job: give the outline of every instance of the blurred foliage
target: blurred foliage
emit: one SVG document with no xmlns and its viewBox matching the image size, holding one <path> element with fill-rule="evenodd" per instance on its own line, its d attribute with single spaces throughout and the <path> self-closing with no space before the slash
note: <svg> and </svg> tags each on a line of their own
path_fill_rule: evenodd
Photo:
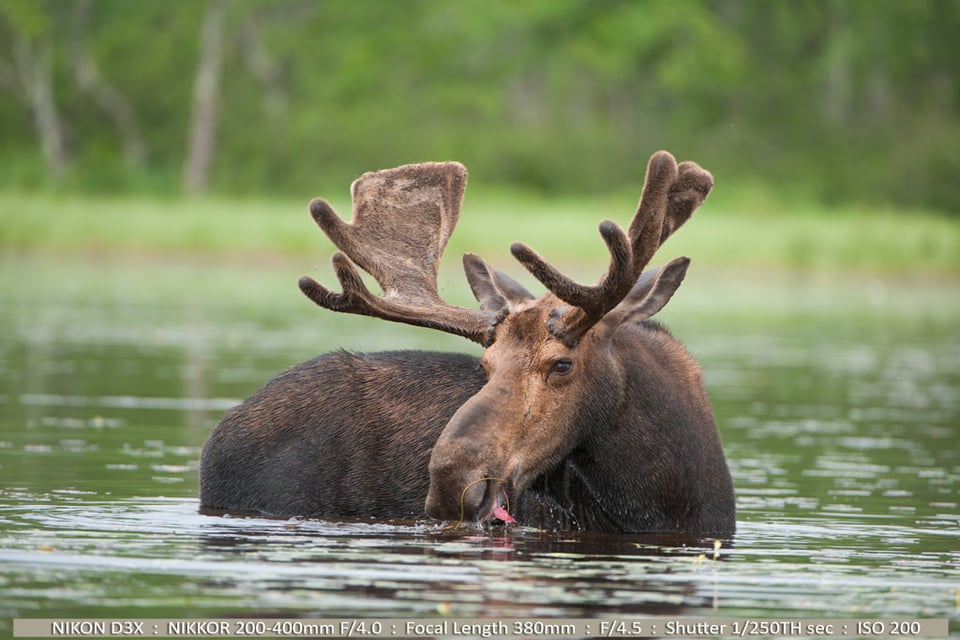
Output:
<svg viewBox="0 0 960 640">
<path fill-rule="evenodd" d="M 474 182 L 561 193 L 607 192 L 638 185 L 650 152 L 663 147 L 712 169 L 719 181 L 813 196 L 826 203 L 889 204 L 960 213 L 960 38 L 960 3 L 947 0 L 796 0 L 788 3 L 753 0 L 486 0 L 381 2 L 372 0 L 230 0 L 223 11 L 221 57 L 217 65 L 211 160 L 206 189 L 221 193 L 313 194 L 341 190 L 362 171 L 429 159 L 457 159 L 467 164 Z M 0 0 L 0 187 L 102 192 L 180 191 L 193 124 L 206 21 L 218 0 L 205 3 L 159 0 Z"/>
</svg>

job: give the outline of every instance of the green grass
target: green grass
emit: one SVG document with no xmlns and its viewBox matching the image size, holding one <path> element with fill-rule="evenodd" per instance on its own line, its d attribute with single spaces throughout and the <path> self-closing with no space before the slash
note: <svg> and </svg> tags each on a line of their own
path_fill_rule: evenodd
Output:
<svg viewBox="0 0 960 640">
<path fill-rule="evenodd" d="M 99 256 L 155 256 L 174 259 L 197 256 L 240 261 L 282 258 L 304 261 L 305 268 L 326 263 L 333 248 L 307 214 L 307 197 L 301 201 L 201 199 L 98 198 L 86 196 L 41 195 L 0 192 L 0 251 L 6 255 Z M 802 202 L 781 203 L 745 192 L 721 198 L 712 196 L 689 224 L 666 243 L 661 256 L 690 255 L 698 266 L 796 270 L 960 273 L 960 219 L 920 212 L 870 211 L 861 208 L 825 209 Z M 606 252 L 596 229 L 601 220 L 610 218 L 626 226 L 637 202 L 634 196 L 547 200 L 501 192 L 468 193 L 461 221 L 448 247 L 446 256 L 452 261 L 465 251 L 477 252 L 500 269 L 516 272 L 508 247 L 515 241 L 525 242 L 559 265 L 589 265 L 591 271 L 606 264 Z M 333 201 L 338 211 L 349 219 L 349 202 L 344 198 Z"/>
</svg>

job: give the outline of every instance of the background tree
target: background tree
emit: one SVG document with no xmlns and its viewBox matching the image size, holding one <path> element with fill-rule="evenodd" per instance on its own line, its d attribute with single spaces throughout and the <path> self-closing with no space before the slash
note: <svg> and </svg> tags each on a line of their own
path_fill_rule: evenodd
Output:
<svg viewBox="0 0 960 640">
<path fill-rule="evenodd" d="M 220 80 L 223 57 L 226 5 L 225 0 L 208 0 L 200 37 L 200 51 L 194 85 L 193 98 L 184 174 L 184 190 L 190 193 L 198 193 L 206 188 L 211 164 L 213 160 L 216 145 L 217 121 L 220 98 Z"/>
<path fill-rule="evenodd" d="M 77 0 L 74 5 L 71 40 L 70 61 L 73 67 L 75 80 L 79 88 L 89 94 L 96 108 L 111 120 L 119 136 L 124 161 L 133 169 L 139 169 L 145 162 L 146 150 L 140 123 L 135 111 L 129 100 L 119 90 L 104 79 L 97 62 L 91 53 L 89 41 L 89 23 L 93 0 Z"/>
<path fill-rule="evenodd" d="M 665 147 L 717 169 L 721 180 L 808 193 L 825 200 L 896 203 L 960 213 L 960 158 L 954 141 L 960 138 L 960 3 L 938 0 L 849 2 L 842 0 L 800 0 L 782 4 L 751 0 L 545 0 L 379 1 L 369 0 L 246 0 L 170 3 L 165 0 L 2 0 L 0 15 L 0 137 L 0 185 L 109 191 L 132 190 L 301 193 L 344 183 L 367 169 L 426 159 L 461 159 L 481 182 L 560 192 L 610 191 L 635 183 L 650 150 Z"/>
<path fill-rule="evenodd" d="M 55 31 L 62 21 L 62 8 L 51 2 L 11 1 L 0 5 L 8 28 L 11 61 L 0 64 L 0 77 L 8 91 L 19 99 L 30 112 L 42 156 L 51 177 L 56 180 L 63 176 L 69 160 L 63 124 L 55 96 L 55 45 L 57 38 Z"/>
</svg>

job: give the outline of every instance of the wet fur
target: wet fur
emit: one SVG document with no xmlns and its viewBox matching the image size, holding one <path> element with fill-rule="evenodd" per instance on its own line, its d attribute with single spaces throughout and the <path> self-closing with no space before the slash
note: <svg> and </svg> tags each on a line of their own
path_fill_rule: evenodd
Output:
<svg viewBox="0 0 960 640">
<path fill-rule="evenodd" d="M 477 358 L 459 354 L 413 351 L 356 354 L 339 351 L 297 365 L 278 376 L 245 402 L 228 412 L 209 438 L 201 460 L 201 503 L 202 507 L 277 516 L 423 518 L 430 477 L 428 470 L 432 446 L 459 407 L 481 389 L 487 380 Z M 510 495 L 511 513 L 520 524 L 549 529 L 580 529 L 619 532 L 674 531 L 723 534 L 732 532 L 735 526 L 732 486 L 697 366 L 683 348 L 660 324 L 648 321 L 619 329 L 616 347 L 629 351 L 623 396 L 581 403 L 583 409 L 575 418 L 580 439 L 565 446 L 566 454 L 519 495 Z M 596 380 L 595 389 L 611 389 L 606 380 Z"/>
</svg>

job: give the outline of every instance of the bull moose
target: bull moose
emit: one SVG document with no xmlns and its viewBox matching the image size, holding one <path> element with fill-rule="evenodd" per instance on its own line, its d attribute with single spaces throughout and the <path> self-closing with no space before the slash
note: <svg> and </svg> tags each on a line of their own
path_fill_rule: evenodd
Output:
<svg viewBox="0 0 960 640">
<path fill-rule="evenodd" d="M 485 347 L 481 357 L 425 351 L 365 353 L 333 352 L 291 367 L 225 415 L 206 443 L 201 460 L 201 508 L 278 516 L 420 518 L 426 516 L 451 522 L 499 520 L 547 529 L 728 534 L 736 528 L 733 488 L 699 366 L 667 329 L 649 318 L 663 308 L 684 279 L 690 259 L 679 257 L 658 268 L 643 271 L 661 244 L 694 213 L 713 187 L 712 175 L 693 162 L 678 163 L 663 150 L 651 157 L 638 207 L 627 231 L 605 220 L 598 229 L 610 253 L 609 269 L 594 286 L 582 285 L 565 276 L 525 244 L 512 244 L 511 254 L 549 291 L 538 297 L 473 253 L 464 255 L 462 264 L 479 309 L 450 305 L 438 296 L 437 277 L 441 256 L 459 218 L 467 174 L 459 162 L 421 163 L 364 174 L 352 184 L 353 220 L 345 223 L 322 198 L 310 202 L 311 215 L 338 249 L 331 260 L 343 293 L 332 292 L 306 275 L 298 282 L 303 293 L 322 308 L 440 330 L 467 338 Z M 368 290 L 354 265 L 366 270 L 382 288 L 382 297 Z"/>
</svg>

